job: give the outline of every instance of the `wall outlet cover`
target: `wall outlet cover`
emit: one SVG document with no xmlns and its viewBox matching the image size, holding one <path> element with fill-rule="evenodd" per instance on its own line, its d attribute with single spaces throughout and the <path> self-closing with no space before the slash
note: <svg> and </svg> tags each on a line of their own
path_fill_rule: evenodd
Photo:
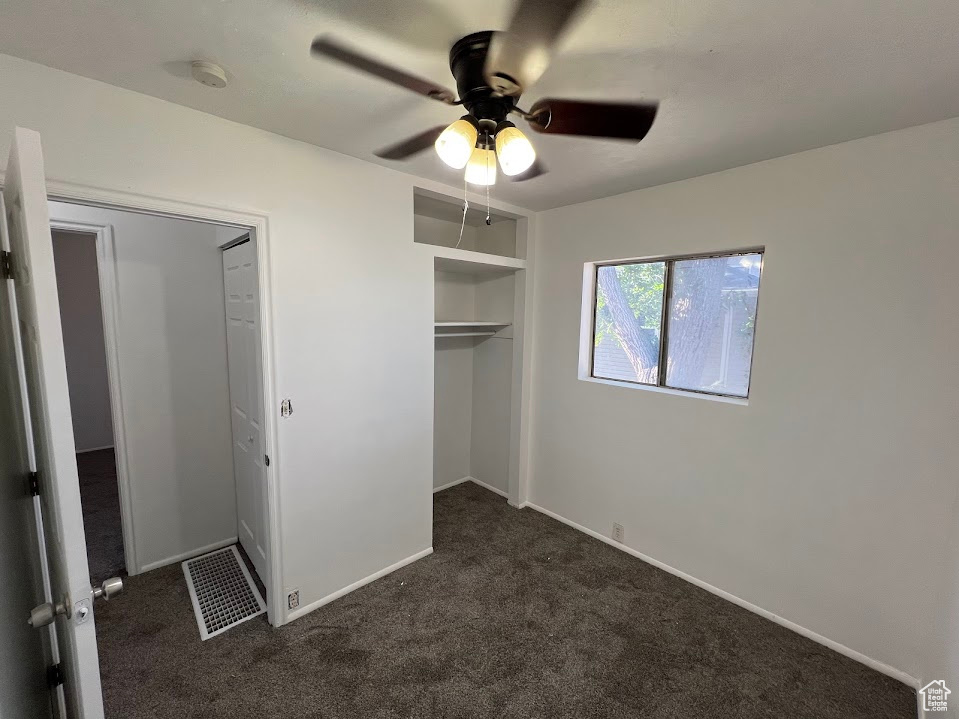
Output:
<svg viewBox="0 0 959 719">
<path fill-rule="evenodd" d="M 613 540 L 621 543 L 624 542 L 624 527 L 620 524 L 614 522 L 612 532 L 612 538 Z"/>
<path fill-rule="evenodd" d="M 300 604 L 299 595 L 299 590 L 298 589 L 288 592 L 288 609 L 293 610 L 298 608 Z"/>
</svg>

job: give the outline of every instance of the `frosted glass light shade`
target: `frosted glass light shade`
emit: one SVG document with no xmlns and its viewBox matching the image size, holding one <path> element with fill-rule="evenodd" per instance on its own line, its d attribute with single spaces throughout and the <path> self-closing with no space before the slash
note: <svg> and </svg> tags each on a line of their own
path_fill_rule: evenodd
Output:
<svg viewBox="0 0 959 719">
<path fill-rule="evenodd" d="M 530 168 L 535 160 L 536 156 L 533 146 L 522 132 L 514 126 L 508 125 L 498 131 L 496 137 L 496 152 L 503 171 L 508 177 L 520 174 Z"/>
<path fill-rule="evenodd" d="M 475 147 L 478 135 L 477 129 L 470 121 L 461 118 L 450 125 L 440 134 L 435 143 L 435 150 L 444 163 L 455 169 L 461 169 L 466 166 Z"/>
<path fill-rule="evenodd" d="M 496 180 L 496 166 L 497 162 L 494 150 L 479 148 L 474 149 L 466 167 L 465 176 L 466 181 L 472 184 L 479 185 L 494 185 Z"/>
</svg>

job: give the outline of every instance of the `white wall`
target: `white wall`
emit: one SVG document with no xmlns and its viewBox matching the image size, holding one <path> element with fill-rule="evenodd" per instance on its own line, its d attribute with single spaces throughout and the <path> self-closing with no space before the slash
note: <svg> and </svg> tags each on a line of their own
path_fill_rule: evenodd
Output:
<svg viewBox="0 0 959 719">
<path fill-rule="evenodd" d="M 470 476 L 505 493 L 508 489 L 509 473 L 510 440 L 511 381 L 513 348 L 512 340 L 504 337 L 493 337 L 475 343 L 473 354 L 473 373 L 471 385 L 472 394 L 470 436 Z"/>
<path fill-rule="evenodd" d="M 955 359 L 959 352 L 959 240 L 959 118 L 842 144 L 691 180 L 546 212 L 539 215 L 534 322 L 532 502 L 609 537 L 613 521 L 624 524 L 627 546 L 915 678 L 940 677 L 959 690 L 955 664 L 924 668 L 935 613 L 937 573 L 946 560 L 945 539 L 957 491 L 959 395 Z M 748 407 L 577 380 L 583 262 L 597 260 L 731 249 L 758 245 L 766 246 L 750 396 Z"/>
<path fill-rule="evenodd" d="M 480 220 L 479 224 L 475 224 L 476 220 L 468 219 L 460 238 L 461 220 L 452 221 L 422 214 L 414 214 L 414 232 L 416 242 L 475 251 L 506 256 L 517 256 L 516 229 L 516 220 L 493 217 L 494 221 L 488 226 Z"/>
<path fill-rule="evenodd" d="M 233 471 L 222 264 L 216 225 L 54 202 L 49 203 L 51 219 L 113 226 L 119 325 L 117 337 L 121 400 L 123 405 L 136 556 L 140 568 L 157 566 L 237 536 L 235 481 Z"/>
<path fill-rule="evenodd" d="M 469 338 L 445 338 L 435 340 L 434 368 L 433 451 L 433 487 L 442 487 L 470 475 L 471 435 L 473 390 L 473 340 Z M 475 283 L 469 275 L 451 272 L 434 272 L 434 314 L 437 322 L 475 319 Z M 423 241 L 425 228 L 427 238 L 442 238 L 446 233 L 443 228 L 453 228 L 453 223 L 417 215 L 415 219 L 415 235 L 418 241 Z"/>
<path fill-rule="evenodd" d="M 959 701 L 955 700 L 959 682 L 959 524 L 956 520 L 959 515 L 959 503 L 953 506 L 953 521 L 948 529 L 947 546 L 948 550 L 938 569 L 938 582 L 933 579 L 927 586 L 937 599 L 933 614 L 929 617 L 926 628 L 927 650 L 920 682 L 923 686 L 931 681 L 942 679 L 953 693 L 948 699 L 948 711 L 936 715 L 950 719 L 959 719 Z"/>
<path fill-rule="evenodd" d="M 53 231 L 53 245 L 70 397 L 75 445 L 78 452 L 114 446 L 114 441 L 101 306 L 95 235 Z"/>
<path fill-rule="evenodd" d="M 41 132 L 48 176 L 55 180 L 167 198 L 208 206 L 244 209 L 267 213 L 274 303 L 273 310 L 277 398 L 292 398 L 294 415 L 278 421 L 278 446 L 271 469 L 280 495 L 283 588 L 298 588 L 304 607 L 431 546 L 433 258 L 412 243 L 413 177 L 142 95 L 0 55 L 0 93 L 16 100 L 0 105 L 0 157 L 7 157 L 12 128 L 17 124 Z M 364 353 L 336 351 L 371 343 L 383 350 Z"/>
<path fill-rule="evenodd" d="M 510 418 L 512 389 L 513 327 L 499 331 L 496 336 L 476 343 L 474 351 L 472 386 L 473 399 L 472 403 L 470 475 L 477 480 L 504 492 L 508 492 L 510 447 Z M 498 276 L 478 276 L 475 288 L 475 315 L 477 320 L 504 322 L 513 322 L 514 316 L 515 276 L 511 274 Z M 480 237 L 496 238 L 501 247 L 513 243 L 515 253 L 515 222 L 500 222 L 488 228 L 481 227 Z M 494 230 L 483 235 L 483 229 Z"/>
<path fill-rule="evenodd" d="M 436 340 L 434 389 L 433 488 L 444 486 L 470 476 L 471 472 L 473 385 L 473 342 L 471 338 L 445 338 Z"/>
<path fill-rule="evenodd" d="M 414 214 L 414 234 L 417 242 L 448 247 L 458 247 L 465 250 L 476 250 L 477 227 L 467 223 L 463 228 L 462 238 L 460 238 L 460 223 L 418 214 Z"/>
</svg>

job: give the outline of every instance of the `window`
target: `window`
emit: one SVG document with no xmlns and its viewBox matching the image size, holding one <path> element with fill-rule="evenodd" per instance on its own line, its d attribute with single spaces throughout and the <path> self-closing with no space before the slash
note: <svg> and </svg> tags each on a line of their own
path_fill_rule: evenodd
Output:
<svg viewBox="0 0 959 719">
<path fill-rule="evenodd" d="M 763 254 L 761 250 L 728 254 L 596 265 L 591 350 L 591 377 L 725 396 L 747 397 Z"/>
</svg>

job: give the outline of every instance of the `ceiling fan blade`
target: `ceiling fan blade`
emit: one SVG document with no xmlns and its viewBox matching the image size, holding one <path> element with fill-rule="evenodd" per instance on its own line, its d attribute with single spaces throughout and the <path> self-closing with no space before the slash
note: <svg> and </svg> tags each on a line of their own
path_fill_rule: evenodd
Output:
<svg viewBox="0 0 959 719">
<path fill-rule="evenodd" d="M 546 69 L 554 49 L 563 31 L 577 13 L 588 4 L 589 0 L 519 0 L 507 31 L 494 33 L 487 56 L 484 73 L 489 86 L 503 95 L 518 96 L 536 82 Z"/>
<path fill-rule="evenodd" d="M 434 145 L 436 140 L 447 126 L 443 125 L 431 128 L 391 146 L 379 150 L 374 153 L 377 157 L 390 160 L 402 160 L 429 148 Z"/>
<path fill-rule="evenodd" d="M 535 178 L 548 172 L 547 168 L 538 158 L 527 170 L 517 175 L 506 177 L 510 181 L 516 182 L 529 180 Z"/>
<path fill-rule="evenodd" d="M 658 103 L 620 103 L 548 99 L 543 99 L 535 103 L 526 116 L 531 128 L 541 133 L 599 137 L 639 141 L 643 139 L 651 128 L 657 113 Z"/>
<path fill-rule="evenodd" d="M 311 54 L 315 57 L 323 57 L 335 60 L 351 67 L 365 72 L 429 98 L 451 105 L 457 100 L 454 92 L 437 84 L 360 54 L 325 36 L 317 36 L 311 46 Z"/>
</svg>

